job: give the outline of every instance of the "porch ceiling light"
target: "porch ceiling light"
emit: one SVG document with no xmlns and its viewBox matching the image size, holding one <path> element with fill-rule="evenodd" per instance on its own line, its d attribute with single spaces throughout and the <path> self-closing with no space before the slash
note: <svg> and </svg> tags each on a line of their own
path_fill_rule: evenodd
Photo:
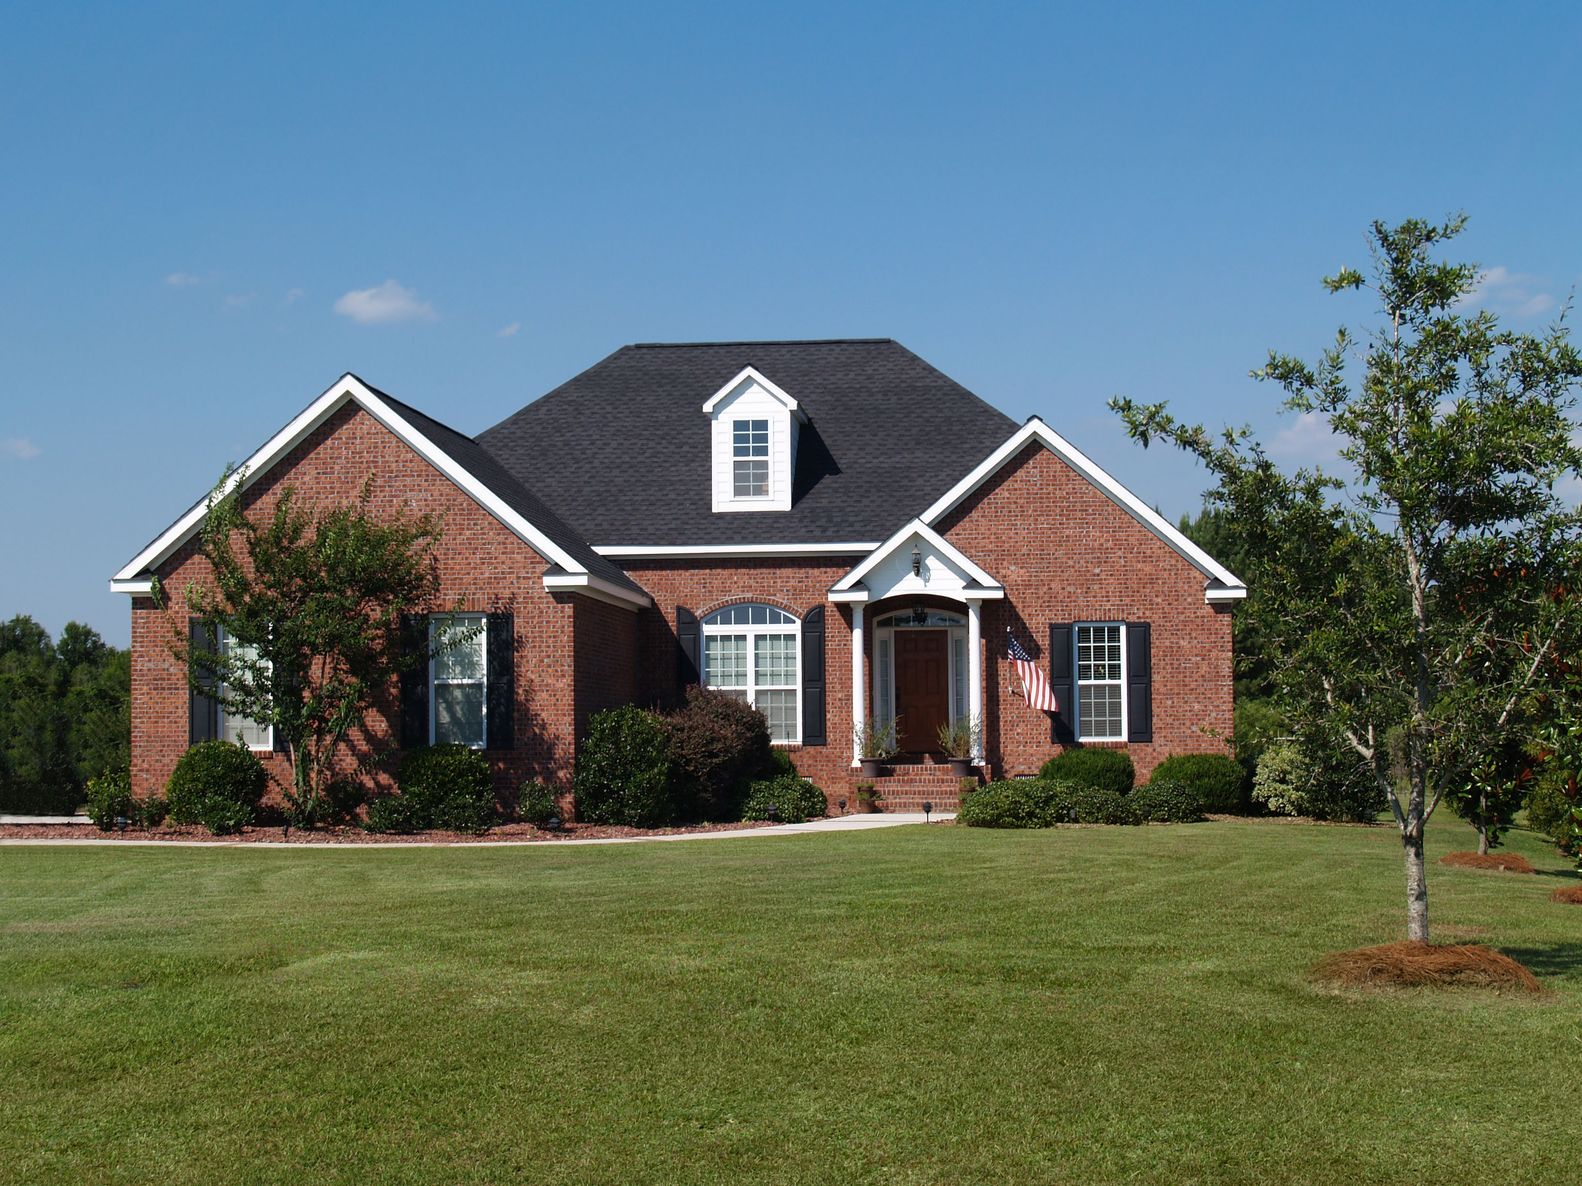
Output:
<svg viewBox="0 0 1582 1186">
<path fill-rule="evenodd" d="M 920 576 L 921 570 L 922 555 L 918 545 L 914 544 L 911 553 L 911 570 L 914 577 Z"/>
</svg>

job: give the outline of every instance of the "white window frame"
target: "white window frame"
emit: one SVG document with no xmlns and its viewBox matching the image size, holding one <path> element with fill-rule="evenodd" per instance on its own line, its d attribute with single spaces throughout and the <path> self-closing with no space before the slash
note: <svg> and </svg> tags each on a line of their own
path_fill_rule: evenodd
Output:
<svg viewBox="0 0 1582 1186">
<path fill-rule="evenodd" d="M 886 610 L 874 620 L 888 624 L 874 627 L 876 661 L 874 665 L 872 697 L 875 707 L 875 725 L 881 727 L 893 723 L 895 698 L 894 635 L 898 630 L 937 629 L 947 631 L 947 693 L 948 719 L 952 725 L 970 713 L 970 658 L 967 654 L 967 624 L 965 618 L 954 611 L 929 607 L 930 619 L 937 617 L 944 620 L 920 623 L 895 622 L 896 618 L 908 616 L 907 609 Z M 967 659 L 967 670 L 957 675 L 958 658 Z M 965 702 L 958 705 L 956 693 L 959 681 Z"/>
<path fill-rule="evenodd" d="M 1073 732 L 1079 741 L 1094 742 L 1125 742 L 1129 735 L 1128 656 L 1126 623 L 1117 621 L 1092 621 L 1075 623 L 1072 629 L 1071 655 L 1073 664 L 1071 673 L 1074 701 L 1072 722 Z M 1097 628 L 1116 628 L 1120 643 L 1120 678 L 1116 680 L 1093 680 L 1083 681 L 1079 679 L 1082 630 Z M 1084 686 L 1093 687 L 1119 687 L 1121 708 L 1119 734 L 1110 736 L 1091 736 L 1083 733 L 1081 712 L 1082 690 Z"/>
<path fill-rule="evenodd" d="M 481 686 L 482 710 L 480 715 L 481 735 L 476 741 L 461 742 L 476 750 L 486 749 L 488 736 L 488 644 L 487 615 L 482 613 L 459 613 L 455 614 L 431 615 L 428 621 L 428 637 L 430 656 L 428 666 L 428 744 L 436 744 L 437 710 L 436 686 Z M 481 673 L 478 678 L 466 679 L 440 678 L 436 676 L 435 662 L 438 657 L 434 650 L 436 628 L 454 627 L 461 633 L 480 624 L 482 628 L 469 644 L 475 643 L 481 647 Z"/>
<path fill-rule="evenodd" d="M 234 740 L 228 728 L 233 718 L 227 712 L 222 702 L 216 702 L 219 739 L 229 741 Z M 248 744 L 247 748 L 256 753 L 274 752 L 274 735 L 272 723 L 264 727 L 266 741 L 262 744 Z M 216 642 L 223 654 L 227 652 L 233 640 L 222 625 L 216 628 Z M 259 723 L 252 719 L 240 716 L 233 719 L 256 726 Z M 225 686 L 222 682 L 218 690 L 223 697 L 225 690 Z"/>
<path fill-rule="evenodd" d="M 771 738 L 773 744 L 783 746 L 802 744 L 803 675 L 801 653 L 802 621 L 793 614 L 777 606 L 761 603 L 734 603 L 706 615 L 701 623 L 700 663 L 702 667 L 701 680 L 704 686 L 731 693 L 745 691 L 747 702 L 756 708 L 758 692 L 787 691 L 793 693 L 793 736 L 782 738 Z M 744 637 L 746 650 L 746 686 L 716 686 L 710 682 L 707 660 L 707 638 L 712 637 Z M 757 651 L 756 639 L 761 636 L 791 636 L 794 673 L 792 684 L 757 685 Z M 712 620 L 731 611 L 761 607 L 784 617 L 789 621 L 749 624 L 717 622 Z"/>
<path fill-rule="evenodd" d="M 736 502 L 758 502 L 771 500 L 774 496 L 774 470 L 773 419 L 767 416 L 733 417 L 730 421 L 731 445 L 731 501 Z M 736 466 L 741 461 L 762 461 L 764 468 L 764 488 L 762 494 L 740 494 L 736 488 Z M 736 434 L 739 426 L 745 426 L 749 437 L 756 432 L 754 424 L 762 424 L 764 438 L 761 455 L 751 452 L 756 446 L 751 441 L 745 446 L 749 451 L 744 454 L 737 453 Z"/>
</svg>

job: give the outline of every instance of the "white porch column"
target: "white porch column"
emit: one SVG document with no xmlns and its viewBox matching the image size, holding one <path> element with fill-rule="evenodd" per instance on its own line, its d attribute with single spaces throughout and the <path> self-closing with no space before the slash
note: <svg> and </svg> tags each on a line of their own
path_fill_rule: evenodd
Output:
<svg viewBox="0 0 1582 1186">
<path fill-rule="evenodd" d="M 852 603 L 852 693 L 853 749 L 852 766 L 859 766 L 860 752 L 857 740 L 857 733 L 865 724 L 866 712 L 865 708 L 864 639 L 863 625 L 864 607 L 859 603 Z"/>
<path fill-rule="evenodd" d="M 981 599 L 967 599 L 968 619 L 968 709 L 970 721 L 974 730 L 973 757 L 980 765 L 983 759 L 982 731 L 983 725 L 983 665 L 981 651 Z"/>
</svg>

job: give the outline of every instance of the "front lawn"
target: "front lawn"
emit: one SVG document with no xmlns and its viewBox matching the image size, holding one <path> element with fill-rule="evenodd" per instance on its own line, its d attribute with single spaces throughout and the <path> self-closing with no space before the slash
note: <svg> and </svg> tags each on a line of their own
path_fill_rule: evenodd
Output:
<svg viewBox="0 0 1582 1186">
<path fill-rule="evenodd" d="M 1564 864 L 1539 837 L 1516 832 L 1509 845 L 1540 867 L 1537 877 L 1431 867 L 1435 937 L 1487 941 L 1523 959 L 1553 991 L 1539 1002 L 1480 993 L 1340 995 L 1312 988 L 1304 973 L 1321 953 L 1402 937 L 1405 898 L 1395 830 L 1244 822 L 1020 833 L 933 826 L 840 835 L 583 848 L 338 851 L 1 848 L 0 864 L 0 1178 L 20 1182 L 961 1183 L 1076 1181 L 1260 1182 L 1559 1181 L 1576 1172 L 1574 1115 L 1582 999 L 1582 908 L 1548 902 Z M 1470 844 L 1471 832 L 1449 819 L 1433 828 L 1430 859 Z"/>
</svg>

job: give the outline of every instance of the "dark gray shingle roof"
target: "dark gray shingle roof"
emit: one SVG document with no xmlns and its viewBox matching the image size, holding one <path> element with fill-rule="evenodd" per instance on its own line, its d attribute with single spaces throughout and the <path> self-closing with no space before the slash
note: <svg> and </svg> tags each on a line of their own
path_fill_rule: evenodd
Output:
<svg viewBox="0 0 1582 1186">
<path fill-rule="evenodd" d="M 476 444 L 594 545 L 699 545 L 873 541 L 885 538 L 949 489 L 1017 429 L 1016 423 L 892 339 L 628 345 L 478 436 Z M 783 512 L 715 513 L 712 509 L 709 423 L 701 405 L 749 364 L 795 398 L 810 420 L 801 430 L 792 509 Z"/>
</svg>

